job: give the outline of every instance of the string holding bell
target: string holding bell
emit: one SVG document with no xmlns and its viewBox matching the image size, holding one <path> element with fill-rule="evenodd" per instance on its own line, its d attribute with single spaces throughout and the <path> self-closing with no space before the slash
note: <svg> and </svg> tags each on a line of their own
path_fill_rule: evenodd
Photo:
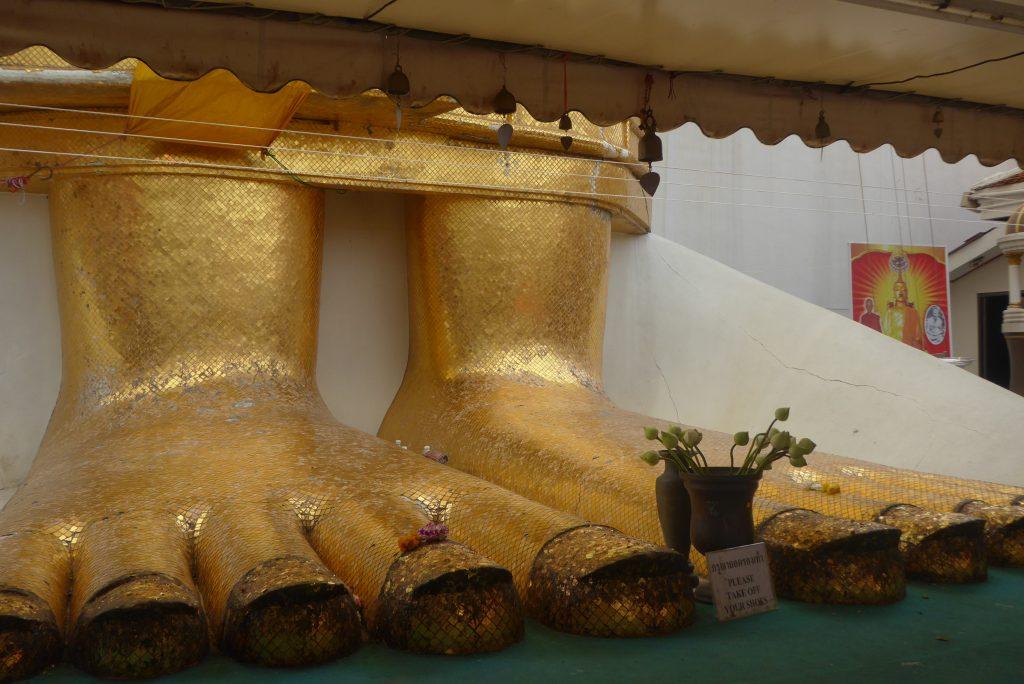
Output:
<svg viewBox="0 0 1024 684">
<path fill-rule="evenodd" d="M 386 81 L 384 90 L 389 97 L 395 102 L 396 130 L 400 130 L 402 122 L 402 115 L 400 98 L 409 94 L 411 90 L 411 85 L 408 76 L 405 74 L 400 62 L 400 41 L 396 46 L 396 61 L 394 69 L 388 77 Z"/>
<path fill-rule="evenodd" d="M 660 183 L 660 175 L 653 171 L 653 163 L 663 161 L 663 148 L 661 139 L 656 135 L 656 122 L 651 109 L 647 108 L 643 111 L 640 129 L 644 132 L 638 143 L 638 160 L 647 163 L 649 170 L 639 180 L 641 186 L 648 195 L 653 197 Z"/>
<path fill-rule="evenodd" d="M 934 113 L 932 119 L 932 123 L 934 124 L 933 133 L 936 138 L 940 138 L 943 132 L 944 115 L 941 109 L 937 108 Z"/>
<path fill-rule="evenodd" d="M 494 98 L 493 106 L 496 113 L 505 116 L 509 121 L 515 113 L 517 108 L 517 101 L 513 95 L 504 84 L 501 89 Z M 497 141 L 501 149 L 506 149 L 510 142 L 513 132 L 513 126 L 507 121 L 497 129 Z"/>
<path fill-rule="evenodd" d="M 563 113 L 559 119 L 559 129 L 568 133 L 572 128 L 572 122 L 569 115 L 568 94 L 568 74 L 567 70 L 568 54 L 563 54 Z M 561 145 L 565 151 L 569 150 L 573 141 L 572 137 L 567 134 L 560 138 Z"/>
</svg>

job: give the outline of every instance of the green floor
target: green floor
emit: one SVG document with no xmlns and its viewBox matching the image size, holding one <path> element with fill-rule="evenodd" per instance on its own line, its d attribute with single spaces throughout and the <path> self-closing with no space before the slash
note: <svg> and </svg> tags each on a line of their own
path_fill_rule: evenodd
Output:
<svg viewBox="0 0 1024 684">
<path fill-rule="evenodd" d="M 249 668 L 219 657 L 164 681 L 273 682 L 484 682 L 491 684 L 502 682 L 712 682 L 727 684 L 742 682 L 930 682 L 973 682 L 989 684 L 1024 682 L 1024 571 L 993 570 L 987 583 L 957 587 L 910 584 L 906 601 L 887 607 L 829 607 L 783 602 L 777 612 L 729 623 L 717 623 L 710 607 L 700 605 L 698 619 L 692 628 L 672 637 L 641 640 L 607 640 L 568 636 L 529 622 L 525 641 L 501 653 L 477 657 L 431 657 L 407 655 L 370 644 L 350 658 L 323 667 L 290 671 Z M 49 682 L 84 681 L 82 676 L 70 668 L 60 668 L 37 680 Z"/>
</svg>

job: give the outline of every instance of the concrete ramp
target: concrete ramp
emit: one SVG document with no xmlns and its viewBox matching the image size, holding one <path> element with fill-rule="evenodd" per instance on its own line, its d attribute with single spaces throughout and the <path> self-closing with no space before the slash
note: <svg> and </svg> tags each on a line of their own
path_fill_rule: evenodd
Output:
<svg viewBox="0 0 1024 684">
<path fill-rule="evenodd" d="M 821 450 L 883 464 L 969 478 L 1024 485 L 1024 399 L 989 382 L 875 332 L 851 320 L 782 292 L 661 236 L 613 236 L 604 371 L 608 394 L 619 406 L 645 414 L 729 432 L 760 428 L 776 406 L 792 406 L 791 429 L 813 437 Z"/>
</svg>

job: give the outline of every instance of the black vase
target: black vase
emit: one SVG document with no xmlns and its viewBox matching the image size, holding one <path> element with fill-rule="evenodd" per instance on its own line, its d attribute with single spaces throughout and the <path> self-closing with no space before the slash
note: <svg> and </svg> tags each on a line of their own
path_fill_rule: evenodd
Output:
<svg viewBox="0 0 1024 684">
<path fill-rule="evenodd" d="M 666 545 L 689 558 L 691 544 L 690 532 L 691 522 L 691 511 L 690 498 L 675 462 L 670 459 L 664 459 L 664 472 L 656 478 L 656 499 L 660 524 Z"/>
<path fill-rule="evenodd" d="M 665 469 L 656 480 L 656 499 L 660 524 L 666 545 L 681 554 L 686 558 L 691 580 L 687 588 L 687 595 L 692 597 L 693 588 L 697 586 L 697 577 L 689 560 L 691 544 L 690 540 L 691 514 L 690 499 L 675 462 L 665 458 Z"/>
<path fill-rule="evenodd" d="M 713 551 L 754 543 L 754 527 L 752 507 L 753 498 L 761 478 L 761 472 L 736 476 L 734 468 L 714 467 L 703 473 L 683 473 L 681 477 L 689 495 L 691 505 L 690 536 L 696 549 L 703 554 Z"/>
</svg>

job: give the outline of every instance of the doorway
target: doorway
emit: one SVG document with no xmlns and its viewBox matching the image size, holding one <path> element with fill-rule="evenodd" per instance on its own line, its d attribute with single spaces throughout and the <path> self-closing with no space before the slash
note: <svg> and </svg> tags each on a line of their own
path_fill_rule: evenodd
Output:
<svg viewBox="0 0 1024 684">
<path fill-rule="evenodd" d="M 1009 388 L 1010 366 L 1009 353 L 1001 328 L 1003 311 L 1007 308 L 1009 301 L 1008 292 L 1000 293 L 978 293 L 978 319 L 979 324 L 978 337 L 978 370 L 980 376 L 1004 388 Z"/>
</svg>

